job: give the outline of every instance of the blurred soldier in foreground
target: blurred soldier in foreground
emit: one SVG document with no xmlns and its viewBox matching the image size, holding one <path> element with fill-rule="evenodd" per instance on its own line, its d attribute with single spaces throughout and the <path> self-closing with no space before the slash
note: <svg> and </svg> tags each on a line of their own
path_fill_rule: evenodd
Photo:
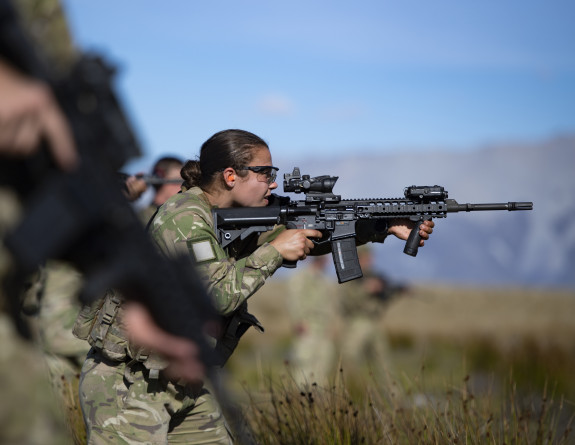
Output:
<svg viewBox="0 0 575 445">
<path fill-rule="evenodd" d="M 46 152 L 58 169 L 73 173 L 79 166 L 79 158 L 67 119 L 60 109 L 49 86 L 41 80 L 32 78 L 19 69 L 32 59 L 20 48 L 28 43 L 20 38 L 19 28 L 12 3 L 7 0 L 0 0 L 0 98 L 0 163 L 6 163 L 3 170 L 9 173 L 14 159 L 21 159 L 35 156 L 41 146 L 40 141 L 45 142 Z M 204 369 L 198 358 L 197 346 L 191 340 L 174 336 L 158 328 L 145 308 L 141 303 L 132 302 L 127 305 L 127 329 L 134 341 L 162 352 L 170 361 L 172 367 L 180 369 L 180 374 L 191 380 L 201 378 L 204 374 Z M 22 221 L 23 203 L 21 192 L 11 181 L 15 175 L 3 175 L 0 185 L 0 280 L 4 281 L 15 264 L 12 254 L 5 248 L 6 235 Z M 29 335 L 29 329 L 19 315 L 19 305 L 13 300 L 8 303 L 5 294 L 0 293 L 1 306 L 9 310 L 18 329 L 23 335 Z M 59 6 L 56 2 L 22 2 L 16 3 L 20 6 L 31 4 L 46 12 L 48 17 L 58 16 Z M 68 67 L 66 63 L 49 62 L 49 66 L 65 72 Z M 32 28 L 36 31 L 49 27 L 46 21 Z M 54 42 L 53 38 L 39 36 L 41 42 Z M 43 235 L 45 239 L 50 240 L 52 226 Z M 75 56 L 72 50 L 70 60 Z M 23 63 L 14 63 L 15 59 Z"/>
<path fill-rule="evenodd" d="M 336 369 L 336 352 L 335 343 L 338 324 L 338 312 L 337 285 L 334 280 L 326 275 L 326 267 L 332 258 L 327 255 L 308 258 L 308 264 L 304 264 L 288 281 L 289 294 L 286 301 L 293 328 L 293 345 L 290 357 L 294 378 L 301 383 L 314 383 L 325 384 L 328 377 Z"/>
<path fill-rule="evenodd" d="M 0 0 L 0 88 L 0 161 L 27 158 L 38 152 L 42 141 L 55 165 L 64 172 L 74 172 L 80 167 L 80 161 L 67 117 L 63 113 L 48 84 L 41 80 L 35 79 L 22 72 L 8 57 L 17 54 L 22 61 L 28 61 L 30 54 L 18 54 L 12 46 L 15 42 L 24 46 L 28 43 L 14 38 L 7 30 L 13 31 L 15 22 L 19 25 L 18 14 L 10 0 Z M 133 329 L 130 333 L 136 342 L 151 343 L 150 347 L 161 350 L 169 357 L 173 357 L 175 365 L 189 370 L 189 379 L 199 376 L 201 366 L 186 366 L 195 362 L 189 354 L 197 349 L 193 342 L 164 333 L 158 339 L 150 337 L 150 332 L 159 333 L 149 316 L 143 315 L 142 303 L 129 302 L 129 313 L 134 307 L 134 317 L 129 316 Z M 56 69 L 55 77 L 61 77 L 78 56 L 69 40 L 64 46 L 62 59 L 52 59 L 51 55 L 60 53 L 45 46 L 46 42 L 53 42 L 55 38 L 48 34 L 49 30 L 65 28 L 65 21 L 58 1 L 23 0 L 14 4 L 23 7 L 21 13 L 25 17 L 33 17 L 36 10 L 46 13 L 46 19 L 29 26 L 35 33 L 46 29 L 46 34 L 39 34 L 35 40 L 43 44 L 42 49 L 49 66 Z M 3 242 L 7 233 L 20 222 L 23 215 L 23 201 L 8 177 L 0 181 L 0 272 L 0 278 L 4 277 L 13 265 L 13 258 L 6 249 Z M 46 231 L 45 237 L 50 238 L 50 231 Z M 183 361 L 178 364 L 178 355 Z M 55 27 L 49 27 L 52 20 Z"/>
<path fill-rule="evenodd" d="M 67 301 L 63 304 L 50 297 L 46 298 L 40 315 L 34 324 L 35 339 L 47 353 L 45 357 L 54 387 L 61 401 L 69 401 L 63 411 L 67 416 L 71 434 L 82 443 L 84 433 L 77 400 L 78 362 L 82 361 L 87 351 L 85 345 L 70 334 L 76 313 L 69 311 L 68 295 L 75 297 L 79 286 L 79 273 L 62 263 L 60 268 L 57 264 L 49 267 L 55 272 L 48 274 L 43 266 L 30 281 L 23 308 L 30 313 L 40 314 L 41 299 L 44 295 L 55 296 L 62 295 Z M 71 133 L 67 123 L 48 87 L 40 82 L 23 76 L 8 61 L 3 59 L 0 51 L 0 152 L 2 156 L 23 157 L 30 155 L 40 147 L 40 141 L 45 139 L 57 164 L 64 169 L 72 169 L 78 161 Z M 57 2 L 49 1 L 43 3 L 24 0 L 17 3 L 35 41 L 51 42 L 44 47 L 48 56 L 59 73 L 66 70 L 74 56 L 74 51 L 64 18 Z M 3 218 L 0 222 L 0 237 L 4 239 L 4 233 L 19 220 L 22 204 L 10 188 L 2 187 L 0 194 Z M 0 246 L 3 265 L 8 268 L 11 261 L 6 251 Z M 4 1 L 0 6 L 0 15 L 6 18 L 8 5 Z"/>
</svg>

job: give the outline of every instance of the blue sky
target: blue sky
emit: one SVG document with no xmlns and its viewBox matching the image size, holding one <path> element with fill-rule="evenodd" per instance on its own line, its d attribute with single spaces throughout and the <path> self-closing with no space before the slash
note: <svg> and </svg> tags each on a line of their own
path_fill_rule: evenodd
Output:
<svg viewBox="0 0 575 445">
<path fill-rule="evenodd" d="M 202 142 L 221 128 L 241 128 L 254 132 L 268 141 L 275 157 L 304 157 L 309 154 L 336 155 L 434 149 L 467 150 L 492 142 L 541 140 L 553 135 L 575 131 L 575 2 L 568 0 L 364 0 L 348 1 L 174 0 L 157 1 L 146 0 L 63 0 L 74 38 L 81 49 L 100 51 L 119 67 L 118 88 L 140 136 L 146 156 L 131 167 L 138 170 L 166 152 L 187 158 L 195 157 Z"/>
</svg>

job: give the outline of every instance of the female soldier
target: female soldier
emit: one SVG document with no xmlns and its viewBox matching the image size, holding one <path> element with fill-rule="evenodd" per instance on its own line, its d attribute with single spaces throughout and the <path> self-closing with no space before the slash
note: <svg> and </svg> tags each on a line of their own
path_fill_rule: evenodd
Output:
<svg viewBox="0 0 575 445">
<path fill-rule="evenodd" d="M 320 231 L 300 229 L 286 230 L 283 226 L 256 239 L 250 239 L 225 251 L 218 243 L 214 230 L 211 209 L 215 207 L 260 207 L 268 205 L 271 193 L 277 186 L 275 181 L 277 168 L 273 167 L 271 155 L 267 143 L 254 134 L 240 130 L 226 130 L 215 134 L 203 144 L 198 161 L 188 161 L 182 169 L 183 192 L 173 196 L 161 207 L 150 225 L 150 236 L 167 256 L 190 255 L 194 260 L 212 298 L 215 308 L 224 318 L 223 328 L 214 344 L 223 364 L 233 351 L 241 335 L 251 326 L 261 329 L 258 320 L 247 312 L 247 301 L 280 266 L 284 260 L 304 260 L 314 247 L 310 238 L 321 238 Z M 164 381 L 160 373 L 159 385 L 153 386 L 145 367 L 137 364 L 129 367 L 130 384 L 121 379 L 122 368 L 109 373 L 116 375 L 114 392 L 121 393 L 121 401 L 113 418 L 105 419 L 95 412 L 87 420 L 89 429 L 103 439 L 121 437 L 143 442 L 164 443 L 233 443 L 216 400 L 200 385 L 182 385 Z M 102 379 L 102 365 L 94 362 L 84 368 L 84 381 Z M 389 227 L 388 231 L 406 240 L 410 230 L 410 226 L 398 224 Z M 432 221 L 421 225 L 420 233 L 423 239 L 428 239 L 433 227 Z"/>
</svg>

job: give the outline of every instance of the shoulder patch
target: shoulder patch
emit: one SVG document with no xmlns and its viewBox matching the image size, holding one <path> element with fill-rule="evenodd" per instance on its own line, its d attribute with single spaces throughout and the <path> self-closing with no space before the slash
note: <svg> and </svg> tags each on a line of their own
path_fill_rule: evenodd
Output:
<svg viewBox="0 0 575 445">
<path fill-rule="evenodd" d="M 188 249 L 195 259 L 196 263 L 201 263 L 211 261 L 217 258 L 216 256 L 214 248 L 210 239 L 203 240 L 187 240 Z"/>
</svg>

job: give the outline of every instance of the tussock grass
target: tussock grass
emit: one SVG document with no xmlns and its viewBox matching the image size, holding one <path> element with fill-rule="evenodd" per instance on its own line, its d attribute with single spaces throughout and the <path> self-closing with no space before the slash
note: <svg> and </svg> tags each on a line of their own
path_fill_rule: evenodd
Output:
<svg viewBox="0 0 575 445">
<path fill-rule="evenodd" d="M 423 369 L 416 380 L 403 375 L 403 383 L 389 376 L 384 382 L 372 380 L 364 385 L 363 391 L 349 391 L 341 369 L 331 386 L 322 386 L 313 382 L 305 384 L 296 383 L 289 370 L 276 378 L 267 375 L 264 391 L 247 390 L 246 416 L 258 444 L 273 445 L 308 444 L 312 445 L 335 444 L 473 444 L 570 444 L 575 440 L 572 430 L 574 416 L 563 398 L 546 389 L 541 394 L 523 398 L 517 391 L 517 386 L 510 375 L 502 395 L 490 388 L 480 393 L 473 392 L 471 377 L 467 376 L 455 386 L 447 386 L 440 392 L 427 390 L 424 384 Z"/>
<path fill-rule="evenodd" d="M 393 301 L 389 306 L 376 335 L 387 335 L 390 354 L 380 360 L 381 369 L 363 367 L 351 374 L 345 363 L 336 364 L 329 383 L 299 383 L 296 370 L 285 364 L 291 337 L 282 299 L 284 282 L 277 281 L 256 296 L 250 306 L 266 327 L 266 335 L 248 332 L 229 363 L 234 380 L 243 382 L 242 405 L 259 444 L 575 444 L 575 436 L 572 430 L 575 413 L 575 317 L 575 294 L 571 291 L 541 289 L 473 288 L 438 286 L 414 286 L 406 296 Z"/>
</svg>

